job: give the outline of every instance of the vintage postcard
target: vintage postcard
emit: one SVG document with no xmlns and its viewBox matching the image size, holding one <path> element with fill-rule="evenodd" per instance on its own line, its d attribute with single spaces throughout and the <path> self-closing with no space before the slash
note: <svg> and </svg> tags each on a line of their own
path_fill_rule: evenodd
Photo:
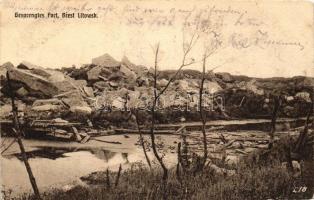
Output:
<svg viewBox="0 0 314 200">
<path fill-rule="evenodd" d="M 0 111 L 1 145 L 0 169 L 1 199 L 29 199 L 72 200 L 115 199 L 119 200 L 148 199 L 248 200 L 285 199 L 314 199 L 314 168 L 313 155 L 314 133 L 313 113 L 314 89 L 314 1 L 270 0 L 189 0 L 0 0 Z"/>
</svg>

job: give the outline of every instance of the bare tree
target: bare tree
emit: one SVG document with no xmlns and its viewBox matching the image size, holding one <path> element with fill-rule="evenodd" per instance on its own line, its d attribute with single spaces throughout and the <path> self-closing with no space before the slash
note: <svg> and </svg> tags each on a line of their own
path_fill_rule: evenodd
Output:
<svg viewBox="0 0 314 200">
<path fill-rule="evenodd" d="M 168 170 L 163 161 L 161 156 L 159 155 L 156 147 L 154 130 L 155 126 L 155 117 L 156 119 L 155 113 L 155 109 L 157 104 L 158 98 L 159 97 L 157 93 L 157 71 L 158 57 L 159 49 L 159 45 L 158 43 L 157 48 L 155 54 L 155 58 L 154 77 L 154 96 L 153 103 L 151 109 L 151 130 L 150 128 L 151 143 L 154 155 L 161 166 L 163 170 L 163 180 L 167 180 L 168 176 Z"/>
<path fill-rule="evenodd" d="M 153 153 L 163 170 L 163 180 L 166 181 L 168 177 L 168 170 L 166 166 L 163 161 L 162 157 L 159 155 L 156 147 L 154 130 L 155 126 L 156 112 L 156 107 L 159 99 L 162 94 L 166 91 L 169 86 L 175 79 L 178 75 L 182 68 L 192 64 L 196 62 L 193 58 L 190 62 L 186 62 L 187 58 L 188 55 L 195 44 L 199 36 L 195 32 L 192 36 L 190 41 L 187 43 L 183 42 L 183 58 L 181 64 L 174 75 L 170 78 L 166 85 L 158 92 L 157 85 L 157 78 L 158 61 L 159 49 L 159 45 L 158 43 L 155 52 L 154 66 L 153 83 L 154 95 L 151 108 L 150 110 L 151 112 L 151 121 L 150 134 L 152 146 Z"/>
<path fill-rule="evenodd" d="M 207 143 L 206 132 L 205 127 L 206 129 L 206 114 L 204 114 L 203 109 L 203 93 L 205 77 L 206 59 L 206 54 L 204 54 L 203 61 L 203 68 L 201 81 L 200 85 L 199 98 L 199 111 L 202 124 L 202 128 L 203 140 L 203 152 L 204 150 L 203 157 L 203 161 L 202 166 L 204 167 L 208 156 Z"/>
<path fill-rule="evenodd" d="M 12 103 L 13 121 L 14 127 L 13 131 L 21 151 L 22 157 L 24 163 L 32 186 L 36 199 L 41 199 L 36 180 L 32 172 L 32 170 L 29 164 L 27 156 L 25 150 L 22 140 L 22 131 L 19 123 L 18 114 L 18 110 L 15 104 L 15 99 L 14 94 L 12 91 L 11 81 L 10 78 L 9 73 L 8 71 L 6 75 L 7 77 L 10 94 L 11 99 Z"/>
<path fill-rule="evenodd" d="M 220 47 L 221 43 L 219 39 L 219 35 L 214 32 L 211 33 L 213 33 L 213 37 L 209 43 L 210 44 L 205 44 L 205 48 L 202 60 L 202 75 L 200 84 L 199 95 L 199 111 L 202 124 L 202 128 L 201 128 L 203 139 L 203 157 L 202 168 L 204 167 L 207 160 L 208 154 L 207 144 L 206 127 L 206 113 L 204 113 L 203 108 L 203 98 L 204 88 L 204 84 L 206 77 L 205 78 L 206 66 L 207 58 L 209 57 Z M 222 66 L 221 65 L 213 68 L 209 70 L 209 73 L 213 72 L 213 71 L 218 68 Z"/>
</svg>

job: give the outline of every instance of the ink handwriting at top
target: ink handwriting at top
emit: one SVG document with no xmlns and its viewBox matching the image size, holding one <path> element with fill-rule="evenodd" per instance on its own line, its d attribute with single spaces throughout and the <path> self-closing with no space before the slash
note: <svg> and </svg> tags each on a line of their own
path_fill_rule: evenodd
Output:
<svg viewBox="0 0 314 200">
<path fill-rule="evenodd" d="M 173 27 L 177 29 L 186 28 L 192 29 L 196 27 L 203 34 L 217 33 L 219 37 L 215 44 L 226 47 L 231 47 L 239 50 L 254 47 L 265 49 L 269 47 L 291 48 L 295 48 L 301 52 L 306 46 L 295 39 L 288 38 L 287 36 L 279 38 L 275 37 L 275 35 L 269 28 L 273 21 L 268 21 L 264 22 L 265 19 L 260 15 L 258 16 L 250 10 L 240 9 L 230 6 L 223 6 L 219 7 L 213 4 L 201 5 L 203 6 L 194 5 L 190 7 L 183 7 L 183 5 L 176 7 L 163 7 L 151 6 L 147 4 L 116 4 L 100 0 L 95 3 L 84 0 L 74 4 L 69 1 L 53 1 L 41 7 L 37 5 L 30 5 L 21 3 L 17 4 L 16 1 L 3 0 L 2 4 L 7 8 L 14 10 L 14 12 L 22 11 L 24 12 L 31 11 L 68 12 L 66 11 L 77 12 L 95 12 L 100 15 L 99 20 L 104 23 L 113 23 L 118 21 L 122 25 L 140 27 L 148 26 L 146 27 L 162 28 Z"/>
<path fill-rule="evenodd" d="M 268 47 L 283 47 L 281 48 L 290 47 L 294 47 L 301 51 L 305 48 L 303 44 L 301 42 L 297 41 L 293 41 L 286 39 L 276 39 L 272 38 L 268 32 L 259 30 L 257 31 L 251 35 L 247 36 L 240 33 L 234 33 L 230 36 L 229 41 L 230 45 L 234 48 L 239 49 L 245 49 L 253 46 L 258 47 L 262 49 L 266 49 Z"/>
<path fill-rule="evenodd" d="M 246 17 L 245 14 L 241 14 L 238 18 L 234 24 L 236 26 L 256 26 L 256 27 L 260 26 L 264 24 L 264 22 L 256 18 L 250 17 Z"/>
</svg>

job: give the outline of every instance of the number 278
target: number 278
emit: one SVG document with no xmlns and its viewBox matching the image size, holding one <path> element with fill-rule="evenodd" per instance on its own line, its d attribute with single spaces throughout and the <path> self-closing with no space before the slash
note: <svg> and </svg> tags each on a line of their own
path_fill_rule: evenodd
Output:
<svg viewBox="0 0 314 200">
<path fill-rule="evenodd" d="M 300 187 L 296 187 L 293 189 L 293 193 L 302 193 L 306 192 L 307 188 L 306 186 L 302 186 Z"/>
</svg>

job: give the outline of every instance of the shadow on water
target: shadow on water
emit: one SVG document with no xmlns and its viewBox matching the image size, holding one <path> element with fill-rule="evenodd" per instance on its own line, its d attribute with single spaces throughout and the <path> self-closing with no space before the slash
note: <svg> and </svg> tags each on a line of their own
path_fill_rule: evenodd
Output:
<svg viewBox="0 0 314 200">
<path fill-rule="evenodd" d="M 26 152 L 27 157 L 30 158 L 44 158 L 54 160 L 61 158 L 69 157 L 70 156 L 66 154 L 68 153 L 81 152 L 89 152 L 95 156 L 99 159 L 103 160 L 106 162 L 110 162 L 108 161 L 114 157 L 114 156 L 118 154 L 118 153 L 98 148 L 89 148 L 69 147 L 35 147 L 35 149 L 30 151 Z M 21 161 L 23 161 L 21 153 L 16 153 L 3 157 L 10 158 L 15 157 Z M 128 157 L 128 153 L 120 153 L 125 163 L 129 163 Z"/>
</svg>

